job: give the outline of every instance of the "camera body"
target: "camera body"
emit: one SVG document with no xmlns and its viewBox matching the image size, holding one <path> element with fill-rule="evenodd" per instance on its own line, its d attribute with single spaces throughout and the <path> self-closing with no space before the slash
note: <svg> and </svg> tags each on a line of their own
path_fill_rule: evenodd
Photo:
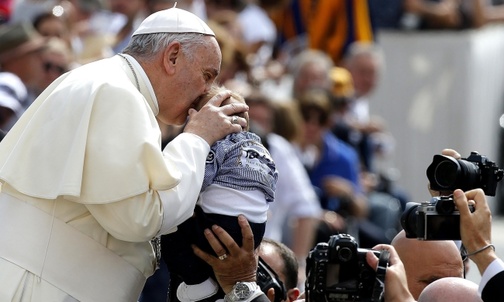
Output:
<svg viewBox="0 0 504 302">
<path fill-rule="evenodd" d="M 495 196 L 497 184 L 503 177 L 504 171 L 496 166 L 494 162 L 476 152 L 472 152 L 467 158 L 458 160 L 448 156 L 440 155 L 434 155 L 433 161 L 426 170 L 427 177 L 429 181 L 432 190 L 453 192 L 451 191 L 458 189 L 465 191 L 477 188 L 481 188 L 487 196 Z"/>
<path fill-rule="evenodd" d="M 384 287 L 385 269 L 383 269 L 382 273 L 378 273 L 366 263 L 366 253 L 371 250 L 380 260 L 379 267 L 386 268 L 388 265 L 388 251 L 378 251 L 359 248 L 357 243 L 353 237 L 347 234 L 338 234 L 330 237 L 328 243 L 323 242 L 316 245 L 310 252 L 307 258 L 305 292 L 307 301 L 326 301 L 330 302 L 359 301 L 382 301 Z"/>
<path fill-rule="evenodd" d="M 411 202 L 407 203 L 405 210 L 401 216 L 401 224 L 406 234 L 406 238 L 416 238 L 422 240 L 460 240 L 460 214 L 456 207 L 452 196 L 442 196 L 440 197 L 433 197 L 430 201 L 421 203 Z M 475 210 L 472 205 L 470 207 L 471 212 Z"/>
<path fill-rule="evenodd" d="M 287 300 L 286 289 L 283 283 L 279 278 L 276 272 L 260 257 L 259 257 L 257 273 L 256 272 L 257 279 L 257 283 L 263 292 L 266 293 L 269 289 L 273 288 L 275 293 L 275 301 L 273 302 L 278 302 L 282 301 Z"/>
</svg>

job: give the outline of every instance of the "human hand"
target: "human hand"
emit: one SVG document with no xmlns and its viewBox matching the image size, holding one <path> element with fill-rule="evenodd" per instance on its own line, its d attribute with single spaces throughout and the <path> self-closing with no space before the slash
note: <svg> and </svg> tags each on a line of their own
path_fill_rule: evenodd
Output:
<svg viewBox="0 0 504 302">
<path fill-rule="evenodd" d="M 225 100 L 231 96 L 230 91 L 226 91 L 217 94 L 198 110 L 193 108 L 189 109 L 189 119 L 184 129 L 184 132 L 196 134 L 206 140 L 209 145 L 231 133 L 236 133 L 247 127 L 247 122 L 245 118 L 237 116 L 240 114 L 248 111 L 248 106 L 242 103 L 234 102 L 221 106 L 224 100 Z"/>
<path fill-rule="evenodd" d="M 216 278 L 220 286 L 226 294 L 230 292 L 235 284 L 240 281 L 247 282 L 255 282 L 258 263 L 258 258 L 254 248 L 254 239 L 252 231 L 248 222 L 244 216 L 240 215 L 238 219 L 242 234 L 243 239 L 241 248 L 226 231 L 220 227 L 215 225 L 212 227 L 212 231 L 205 229 L 205 236 L 215 253 L 220 256 L 227 255 L 225 258 L 221 259 L 205 252 L 196 246 L 193 246 L 194 253 L 212 267 Z"/>
<path fill-rule="evenodd" d="M 475 252 L 491 243 L 491 212 L 486 201 L 486 197 L 482 189 L 471 190 L 465 193 L 461 190 L 456 189 L 453 195 L 455 203 L 460 213 L 460 231 L 462 242 L 469 254 Z M 497 258 L 496 254 L 492 248 L 488 248 L 469 257 L 478 267 L 481 275 L 490 263 Z M 470 212 L 469 205 L 471 202 L 474 207 L 474 212 Z"/>
<path fill-rule="evenodd" d="M 384 300 L 387 302 L 416 302 L 409 291 L 406 277 L 406 273 L 403 264 L 396 251 L 392 245 L 380 244 L 372 248 L 375 250 L 386 250 L 390 252 L 389 265 L 386 270 L 385 281 Z M 369 265 L 376 270 L 378 265 L 378 258 L 370 250 L 366 255 L 366 260 Z"/>
</svg>

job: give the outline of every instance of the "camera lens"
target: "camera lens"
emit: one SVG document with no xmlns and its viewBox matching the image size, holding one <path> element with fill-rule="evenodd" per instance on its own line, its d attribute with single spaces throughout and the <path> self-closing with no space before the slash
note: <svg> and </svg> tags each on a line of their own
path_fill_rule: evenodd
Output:
<svg viewBox="0 0 504 302">
<path fill-rule="evenodd" d="M 417 238 L 417 215 L 416 211 L 420 203 L 414 202 L 408 202 L 405 207 L 405 209 L 401 216 L 400 221 L 401 225 L 405 232 L 407 238 Z"/>
<path fill-rule="evenodd" d="M 446 189 L 453 187 L 457 180 L 457 176 L 460 172 L 460 168 L 457 162 L 449 160 L 444 160 L 439 163 L 435 168 L 434 175 L 435 180 L 438 185 L 443 188 Z"/>
<path fill-rule="evenodd" d="M 448 191 L 452 191 L 456 189 L 461 189 L 465 191 L 476 188 L 481 187 L 480 174 L 481 176 L 479 165 L 473 162 L 462 159 L 458 160 L 448 156 L 440 155 L 435 155 L 432 162 L 427 169 L 426 173 L 430 184 L 430 188 L 434 190 Z"/>
</svg>

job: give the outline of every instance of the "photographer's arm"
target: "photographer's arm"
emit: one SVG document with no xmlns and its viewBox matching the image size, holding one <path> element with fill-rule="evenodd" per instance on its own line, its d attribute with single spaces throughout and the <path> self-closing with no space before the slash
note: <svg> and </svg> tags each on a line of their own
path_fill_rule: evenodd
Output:
<svg viewBox="0 0 504 302">
<path fill-rule="evenodd" d="M 465 193 L 460 190 L 454 190 L 454 200 L 460 213 L 460 230 L 462 241 L 469 254 L 474 254 L 469 256 L 472 261 L 476 264 L 482 276 L 479 288 L 483 301 L 488 302 L 493 301 L 497 301 L 504 296 L 504 288 L 501 286 L 504 281 L 504 262 L 498 258 L 491 244 L 491 212 L 488 207 L 484 193 L 481 189 L 476 189 Z M 470 200 L 474 201 L 474 213 L 469 210 L 468 205 Z"/>
<path fill-rule="evenodd" d="M 377 250 L 388 250 L 390 254 L 389 265 L 386 271 L 385 278 L 384 298 L 385 302 L 416 302 L 409 291 L 405 271 L 403 264 L 394 248 L 391 245 L 379 244 L 372 249 Z M 371 252 L 367 252 L 366 257 L 367 263 L 373 268 L 377 268 L 379 259 Z"/>
<path fill-rule="evenodd" d="M 462 241 L 469 255 L 491 244 L 491 213 L 486 201 L 485 193 L 480 189 L 475 189 L 465 193 L 460 190 L 455 190 L 453 196 L 457 207 L 460 213 L 460 231 Z M 481 275 L 486 269 L 497 257 L 493 249 L 489 247 L 469 257 L 478 267 Z M 469 200 L 474 201 L 474 212 L 469 211 Z"/>
</svg>

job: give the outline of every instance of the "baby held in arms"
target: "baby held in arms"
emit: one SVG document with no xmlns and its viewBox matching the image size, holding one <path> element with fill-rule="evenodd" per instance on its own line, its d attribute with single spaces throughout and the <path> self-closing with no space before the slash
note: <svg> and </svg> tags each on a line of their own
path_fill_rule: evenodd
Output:
<svg viewBox="0 0 504 302">
<path fill-rule="evenodd" d="M 212 278 L 213 274 L 211 267 L 195 255 L 190 245 L 194 244 L 207 252 L 214 253 L 204 236 L 204 229 L 209 228 L 215 224 L 225 229 L 233 238 L 237 242 L 242 242 L 241 230 L 236 216 L 243 214 L 248 220 L 252 228 L 256 248 L 260 243 L 264 234 L 269 202 L 273 202 L 278 174 L 271 156 L 257 135 L 248 131 L 248 126 L 243 131 L 231 134 L 213 144 L 206 160 L 205 173 L 203 183 L 193 217 L 179 225 L 176 232 L 163 236 L 162 243 L 162 254 L 172 276 L 178 276 L 182 282 L 177 289 L 177 298 L 181 301 L 199 301 L 207 298 L 218 299 L 224 297 L 224 293 L 220 290 L 216 281 Z M 212 86 L 209 92 L 202 98 L 198 109 L 214 95 L 226 89 L 218 86 Z M 231 97 L 225 100 L 222 105 L 234 102 L 246 103 L 244 99 L 238 94 L 232 93 Z M 223 262 L 227 258 L 227 254 L 218 255 Z M 246 119 L 248 124 L 248 114 L 244 113 L 240 116 Z M 234 116 L 230 122 L 236 123 Z"/>
</svg>

